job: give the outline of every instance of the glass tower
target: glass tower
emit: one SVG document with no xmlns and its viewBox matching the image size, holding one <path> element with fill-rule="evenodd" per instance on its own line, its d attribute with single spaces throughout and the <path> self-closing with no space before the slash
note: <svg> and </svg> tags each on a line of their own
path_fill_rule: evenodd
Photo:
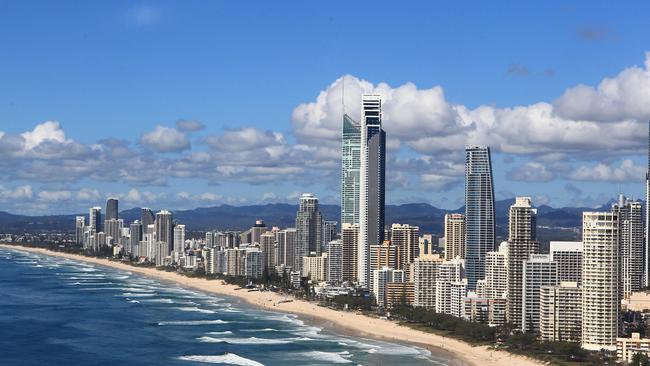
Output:
<svg viewBox="0 0 650 366">
<path fill-rule="evenodd" d="M 342 224 L 359 224 L 360 165 L 361 143 L 361 132 L 359 124 L 346 114 L 343 116 L 342 139 L 341 185 L 341 220 Z"/>
<path fill-rule="evenodd" d="M 466 243 L 466 267 L 468 283 L 468 290 L 475 290 L 477 280 L 484 278 L 484 266 L 487 253 L 494 250 L 495 242 L 495 226 L 494 193 L 490 153 L 489 146 L 466 146 L 465 191 Z"/>
<path fill-rule="evenodd" d="M 362 95 L 361 145 L 359 222 L 360 228 L 358 248 L 358 282 L 363 287 L 369 288 L 370 271 L 369 250 L 371 245 L 381 245 L 384 239 L 385 182 L 385 133 L 382 128 L 381 95 Z"/>
</svg>

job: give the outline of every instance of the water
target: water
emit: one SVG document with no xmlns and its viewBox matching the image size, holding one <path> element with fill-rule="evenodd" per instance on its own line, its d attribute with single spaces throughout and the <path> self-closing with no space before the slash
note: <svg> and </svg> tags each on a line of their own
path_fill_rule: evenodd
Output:
<svg viewBox="0 0 650 366">
<path fill-rule="evenodd" d="M 233 298 L 211 295 L 152 280 L 133 273 L 61 258 L 0 248 L 0 364 L 5 365 L 192 365 L 222 364 L 227 365 L 327 365 L 335 364 L 388 365 L 446 365 L 445 356 L 436 356 L 423 349 L 391 343 L 339 335 L 304 323 L 295 316 L 256 309 Z"/>
</svg>

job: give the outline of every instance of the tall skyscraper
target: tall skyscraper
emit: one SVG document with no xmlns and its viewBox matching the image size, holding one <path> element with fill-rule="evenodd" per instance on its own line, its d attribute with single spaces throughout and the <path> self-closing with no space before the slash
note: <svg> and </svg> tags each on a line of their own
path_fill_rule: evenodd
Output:
<svg viewBox="0 0 650 366">
<path fill-rule="evenodd" d="M 451 260 L 457 257 L 463 258 L 464 259 L 466 255 L 466 247 L 465 243 L 466 237 L 465 219 L 464 215 L 456 213 L 446 214 L 444 218 L 444 244 L 445 242 L 444 255 L 446 260 Z"/>
<path fill-rule="evenodd" d="M 92 207 L 89 211 L 89 225 L 91 229 L 95 230 L 95 232 L 100 232 L 102 231 L 101 222 L 101 207 Z"/>
<path fill-rule="evenodd" d="M 358 256 L 358 273 L 359 285 L 367 288 L 371 285 L 369 281 L 370 276 L 369 255 L 369 246 L 383 243 L 384 238 L 385 182 L 385 143 L 386 137 L 382 127 L 382 117 L 381 96 L 363 94 L 362 98 L 361 149 L 360 182 L 360 203 L 359 216 L 360 232 Z"/>
<path fill-rule="evenodd" d="M 118 218 L 118 199 L 116 198 L 108 198 L 106 205 L 106 211 L 105 220 L 117 220 Z"/>
<path fill-rule="evenodd" d="M 495 222 L 494 199 L 494 190 L 491 163 L 490 149 L 486 146 L 466 146 L 465 182 L 466 256 L 466 265 L 468 285 L 468 290 L 474 290 L 476 286 L 476 281 L 484 278 L 484 265 L 487 252 L 494 250 L 495 242 Z"/>
<path fill-rule="evenodd" d="M 359 124 L 345 113 L 343 116 L 342 137 L 341 166 L 341 220 L 342 224 L 359 224 L 359 211 L 360 203 L 359 198 L 360 194 L 361 132 Z"/>
<path fill-rule="evenodd" d="M 621 298 L 627 298 L 633 292 L 639 291 L 643 286 L 643 229 L 642 206 L 641 202 L 637 202 L 627 199 L 624 195 L 620 195 L 618 201 L 612 205 L 612 212 L 617 214 L 619 218 L 620 231 L 619 254 L 619 288 Z"/>
<path fill-rule="evenodd" d="M 139 244 L 143 237 L 143 230 L 142 225 L 139 220 L 135 220 L 130 226 L 130 241 L 129 246 L 127 249 L 127 253 L 137 256 L 139 254 L 137 249 L 138 249 Z"/>
<path fill-rule="evenodd" d="M 338 223 L 337 221 L 324 220 L 322 225 L 321 246 L 321 252 L 327 252 L 327 245 L 332 241 L 336 240 L 338 233 L 337 229 Z"/>
<path fill-rule="evenodd" d="M 83 243 L 83 237 L 85 226 L 85 217 L 83 216 L 78 216 L 76 217 L 75 226 L 75 243 L 80 247 Z"/>
<path fill-rule="evenodd" d="M 296 252 L 294 259 L 297 266 L 302 266 L 302 258 L 313 253 L 320 256 L 323 218 L 319 210 L 318 202 L 318 198 L 310 193 L 304 193 L 300 198 L 300 202 L 298 211 L 296 215 L 296 221 L 297 239 L 295 248 Z M 296 270 L 302 270 L 302 267 L 295 267 Z"/>
<path fill-rule="evenodd" d="M 342 226 L 341 238 L 342 236 L 342 271 L 343 281 L 353 282 L 357 281 L 357 254 L 358 248 L 359 228 L 359 224 L 347 224 L 347 223 Z"/>
<path fill-rule="evenodd" d="M 143 233 L 146 233 L 150 225 L 154 224 L 155 218 L 155 216 L 150 208 L 141 208 L 141 221 L 140 219 L 143 229 Z"/>
<path fill-rule="evenodd" d="M 501 242 L 497 251 L 488 252 L 486 259 L 485 270 L 485 281 L 486 285 L 485 292 L 485 296 L 489 299 L 507 299 L 508 295 L 508 242 Z"/>
<path fill-rule="evenodd" d="M 523 265 L 529 258 L 532 254 L 538 253 L 539 249 L 539 244 L 536 239 L 536 222 L 537 210 L 532 207 L 530 197 L 517 197 L 515 203 L 510 207 L 509 218 L 508 257 L 508 296 L 506 317 L 508 322 L 520 328 L 522 327 L 522 307 Z"/>
<path fill-rule="evenodd" d="M 343 278 L 342 265 L 343 265 L 342 258 L 343 246 L 342 241 L 339 239 L 330 242 L 327 247 L 327 281 L 331 283 L 337 284 L 341 282 Z"/>
<path fill-rule="evenodd" d="M 583 212 L 583 252 L 582 275 L 582 334 L 581 341 L 582 348 L 593 350 L 607 349 L 611 351 L 615 351 L 619 325 L 619 289 L 618 270 L 619 222 L 617 214 L 608 212 Z"/>
<path fill-rule="evenodd" d="M 173 247 L 173 228 L 172 213 L 166 210 L 162 210 L 156 214 L 155 225 L 155 233 L 157 242 L 163 242 L 167 243 L 167 249 L 166 253 L 158 253 L 166 256 L 170 254 Z"/>
<path fill-rule="evenodd" d="M 644 262 L 643 269 L 644 267 L 644 274 L 643 278 L 644 282 L 644 287 L 650 286 L 650 205 L 647 203 L 650 202 L 650 123 L 649 121 L 648 148 L 648 168 L 646 174 L 646 194 L 645 217 L 645 241 L 643 258 Z"/>
<path fill-rule="evenodd" d="M 173 250 L 178 253 L 180 254 L 184 253 L 185 249 L 185 225 L 179 224 L 174 227 L 173 231 L 174 235 L 173 244 Z"/>
<path fill-rule="evenodd" d="M 419 257 L 419 227 L 406 224 L 402 224 L 394 223 L 391 227 L 391 244 L 399 248 L 399 263 L 397 268 L 405 271 L 407 278 L 410 276 L 409 264 L 414 262 L 415 258 Z"/>
<path fill-rule="evenodd" d="M 531 254 L 529 258 L 523 262 L 522 291 L 521 306 L 522 306 L 520 323 L 522 332 L 539 332 L 540 316 L 540 288 L 543 286 L 554 286 L 558 285 L 557 264 L 550 259 L 550 255 L 544 254 Z"/>
</svg>

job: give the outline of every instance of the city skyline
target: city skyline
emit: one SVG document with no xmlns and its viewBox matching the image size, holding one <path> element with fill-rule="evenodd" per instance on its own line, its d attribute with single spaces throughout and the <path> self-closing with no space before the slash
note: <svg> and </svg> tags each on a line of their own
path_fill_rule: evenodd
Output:
<svg viewBox="0 0 650 366">
<path fill-rule="evenodd" d="M 494 29 L 479 29 L 480 23 L 449 37 L 468 46 L 468 61 L 454 53 L 453 41 L 443 42 L 435 49 L 420 46 L 427 37 L 438 37 L 429 21 L 422 34 L 398 28 L 379 51 L 386 57 L 370 65 L 348 57 L 351 45 L 340 38 L 359 34 L 352 20 L 362 9 L 353 4 L 342 14 L 328 9 L 308 20 L 332 23 L 341 33 L 334 35 L 310 28 L 305 30 L 321 47 L 305 45 L 305 59 L 328 47 L 327 56 L 338 60 L 335 67 L 320 65 L 316 75 L 297 80 L 271 51 L 267 63 L 274 76 L 215 58 L 215 50 L 173 40 L 162 49 L 158 40 L 178 30 L 179 22 L 194 14 L 175 12 L 174 4 L 123 5 L 99 15 L 84 7 L 60 15 L 65 19 L 79 19 L 81 14 L 98 24 L 53 29 L 51 37 L 65 38 L 72 54 L 82 54 L 83 65 L 62 54 L 56 77 L 48 67 L 6 58 L 1 74 L 8 88 L 1 92 L 0 147 L 6 158 L 1 168 L 0 201 L 6 211 L 25 214 L 83 212 L 89 204 L 115 195 L 126 208 L 142 205 L 183 209 L 227 203 L 236 205 L 271 202 L 295 202 L 302 192 L 315 192 L 323 204 L 340 203 L 340 148 L 343 84 L 345 78 L 345 112 L 355 121 L 360 120 L 359 103 L 361 93 L 384 94 L 387 159 L 386 203 L 426 202 L 442 208 L 460 208 L 463 198 L 462 148 L 468 144 L 488 145 L 492 149 L 496 200 L 529 194 L 537 205 L 594 207 L 621 193 L 636 200 L 646 195 L 639 184 L 645 177 L 646 132 L 650 108 L 643 100 L 650 85 L 649 63 L 637 18 L 597 5 L 578 4 L 572 9 L 545 4 L 536 16 L 523 16 L 522 23 Z M 499 52 L 489 52 L 497 35 L 522 46 L 523 41 L 503 32 L 516 26 L 525 30 L 553 17 L 555 26 L 547 35 L 532 33 L 533 44 L 557 44 L 570 52 L 541 54 L 507 47 Z M 129 51 L 142 60 L 176 51 L 203 52 L 215 67 L 195 59 L 161 58 L 148 69 L 140 60 L 125 69 L 99 60 L 112 50 L 118 58 Z M 17 55 L 29 55 L 45 44 L 35 33 L 22 32 L 6 46 Z M 231 24 L 210 24 L 199 20 L 181 34 L 200 40 Z M 449 17 L 438 26 L 450 26 L 458 11 L 470 19 L 479 17 L 480 9 L 447 4 Z M 239 56 L 247 54 L 235 41 L 262 42 L 241 32 L 225 45 Z M 271 86 L 281 81 L 291 90 L 268 94 L 269 87 L 256 88 L 250 80 L 261 80 Z M 166 87 L 176 82 L 181 90 L 191 81 L 199 98 L 192 99 Z M 57 105 L 47 98 L 48 93 L 24 93 L 27 85 L 57 90 Z M 393 14 L 397 23 L 405 26 L 416 8 L 404 8 Z M 286 25 L 275 30 L 278 47 L 288 50 L 289 41 L 279 36 L 288 30 Z M 231 4 L 217 10 L 241 20 L 237 6 Z M 27 9 L 12 3 L 5 14 L 23 14 Z M 373 10 L 382 19 L 389 17 L 386 3 Z M 289 65 L 301 74 L 311 69 L 306 63 Z M 253 97 L 264 115 L 244 106 Z M 151 57 L 132 49 L 147 44 Z M 16 22 L 3 15 L 2 27 L 11 27 Z M 396 63 L 393 54 L 415 56 Z M 105 45 L 106 49 L 89 46 L 85 39 Z M 252 13 L 252 19 L 264 19 L 262 11 Z M 390 41 L 405 36 L 399 47 Z M 201 66 L 192 72 L 193 61 Z M 607 13 L 606 22 L 597 15 Z M 243 84 L 231 80 L 241 76 Z M 232 71 L 227 76 L 219 67 Z"/>
</svg>

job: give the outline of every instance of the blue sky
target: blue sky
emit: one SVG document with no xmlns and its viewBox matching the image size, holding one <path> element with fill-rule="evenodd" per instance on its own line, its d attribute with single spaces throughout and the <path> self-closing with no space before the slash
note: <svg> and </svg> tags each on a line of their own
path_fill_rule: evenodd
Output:
<svg viewBox="0 0 650 366">
<path fill-rule="evenodd" d="M 293 202 L 300 191 L 312 191 L 328 203 L 338 202 L 338 168 L 335 123 L 341 120 L 332 101 L 318 105 L 318 94 L 334 99 L 346 74 L 346 107 L 354 114 L 357 89 L 385 91 L 394 107 L 385 120 L 390 146 L 388 203 L 427 202 L 447 208 L 462 205 L 462 146 L 467 142 L 493 145 L 496 196 L 531 195 L 536 203 L 556 205 L 599 205 L 620 191 L 642 199 L 645 166 L 644 143 L 650 104 L 643 101 L 648 89 L 645 51 L 650 51 L 646 2 L 549 2 L 541 4 L 518 2 L 349 2 L 227 2 L 208 1 L 158 2 L 0 2 L 0 150 L 6 157 L 0 165 L 0 208 L 14 212 L 75 212 L 112 194 L 124 199 L 123 207 L 145 205 L 175 209 L 226 203 Z M 550 143 L 539 135 L 550 119 L 569 132 Z M 175 126 L 178 120 L 198 121 L 203 128 L 191 132 Z M 623 94 L 597 88 L 605 78 L 612 78 Z M 514 145 L 508 133 L 520 128 L 530 134 Z M 34 131 L 41 124 L 28 149 L 25 132 Z M 582 83 L 592 91 L 575 90 Z"/>
</svg>

